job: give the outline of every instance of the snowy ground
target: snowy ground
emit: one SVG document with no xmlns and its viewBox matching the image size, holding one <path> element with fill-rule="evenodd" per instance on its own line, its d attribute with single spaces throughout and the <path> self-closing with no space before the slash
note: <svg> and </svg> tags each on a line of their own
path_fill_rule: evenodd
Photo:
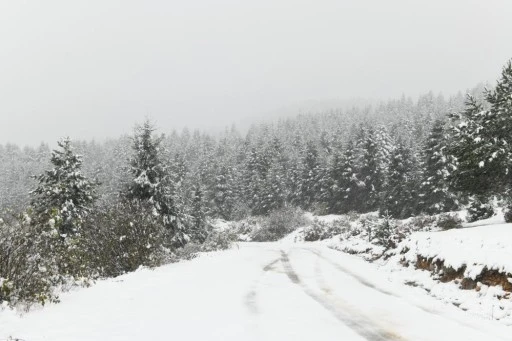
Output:
<svg viewBox="0 0 512 341">
<path fill-rule="evenodd" d="M 424 290 L 389 281 L 385 272 L 357 257 L 344 254 L 318 244 L 266 243 L 245 243 L 232 250 L 204 255 L 191 261 L 168 265 L 154 270 L 143 270 L 117 278 L 100 282 L 90 288 L 77 290 L 63 295 L 60 304 L 52 305 L 33 311 L 21 317 L 9 311 L 0 311 L 0 340 L 12 336 L 28 341 L 69 341 L 194 340 L 400 340 L 479 340 L 512 340 L 510 329 L 496 322 L 474 317 L 450 305 L 445 304 L 427 295 Z"/>
<path fill-rule="evenodd" d="M 502 273 L 512 273 L 512 224 L 505 224 L 501 213 L 492 218 L 464 225 L 465 228 L 439 232 L 418 232 L 413 234 L 401 243 L 396 251 L 397 255 L 388 260 L 382 268 L 390 272 L 390 276 L 399 281 L 406 282 L 419 286 L 427 291 L 433 296 L 445 302 L 456 305 L 472 314 L 489 319 L 495 319 L 508 326 L 512 326 L 512 299 L 508 298 L 509 294 L 503 290 L 501 286 L 488 286 L 478 283 L 478 290 L 460 290 L 458 282 L 441 283 L 435 279 L 429 271 L 424 271 L 402 267 L 398 262 L 403 259 L 413 264 L 419 255 L 424 258 L 443 261 L 444 265 L 457 270 L 464 267 L 464 277 L 474 279 L 485 269 L 498 271 Z"/>
</svg>

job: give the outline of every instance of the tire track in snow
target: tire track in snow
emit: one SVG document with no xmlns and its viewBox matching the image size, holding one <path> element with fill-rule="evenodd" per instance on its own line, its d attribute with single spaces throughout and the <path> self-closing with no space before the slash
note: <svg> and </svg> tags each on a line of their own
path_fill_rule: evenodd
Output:
<svg viewBox="0 0 512 341">
<path fill-rule="evenodd" d="M 370 319 L 342 302 L 338 299 L 338 304 L 333 304 L 331 299 L 327 297 L 327 293 L 322 289 L 324 295 L 318 294 L 309 288 L 301 281 L 299 276 L 294 270 L 291 264 L 287 253 L 281 250 L 281 260 L 286 274 L 293 283 L 299 285 L 304 292 L 336 317 L 341 322 L 356 332 L 356 333 L 370 341 L 396 341 L 405 340 L 403 338 L 372 323 Z"/>
<path fill-rule="evenodd" d="M 257 303 L 257 288 L 260 284 L 261 280 L 261 276 L 259 279 L 257 279 L 253 285 L 251 290 L 246 294 L 244 302 L 250 313 L 256 315 L 260 313 Z M 262 269 L 263 271 L 262 276 L 264 276 L 266 272 L 272 270 L 274 265 L 280 261 L 280 258 L 278 258 L 265 265 Z"/>
<path fill-rule="evenodd" d="M 377 287 L 375 284 L 371 283 L 359 275 L 358 275 L 335 262 L 322 255 L 322 253 L 318 250 L 302 247 L 297 249 L 308 251 L 316 255 L 320 259 L 324 260 L 327 262 L 339 271 L 344 273 L 355 279 L 363 285 L 387 295 L 394 297 L 398 299 L 407 301 L 408 303 L 413 305 L 417 308 L 427 313 L 434 315 L 441 315 L 445 318 L 450 320 L 458 324 L 478 331 L 473 325 L 464 321 L 447 316 L 441 314 L 441 312 L 434 310 L 430 308 L 409 300 L 401 296 L 381 288 Z"/>
<path fill-rule="evenodd" d="M 389 296 L 398 297 L 397 295 L 387 290 L 380 288 L 366 279 L 359 275 L 331 260 L 322 255 L 320 251 L 307 248 L 300 248 L 310 252 L 314 254 L 323 260 L 327 262 L 333 266 L 338 270 L 352 277 L 356 280 L 361 284 L 369 288 L 373 289 L 382 293 Z"/>
</svg>

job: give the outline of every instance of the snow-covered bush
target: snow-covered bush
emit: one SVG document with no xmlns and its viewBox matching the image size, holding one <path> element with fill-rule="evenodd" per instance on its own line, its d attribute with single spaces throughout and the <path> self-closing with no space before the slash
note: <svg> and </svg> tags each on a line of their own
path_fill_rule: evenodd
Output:
<svg viewBox="0 0 512 341">
<path fill-rule="evenodd" d="M 385 216 L 379 223 L 375 228 L 374 237 L 376 240 L 376 244 L 384 246 L 387 249 L 396 247 L 397 241 L 397 228 L 396 224 L 389 216 Z"/>
<path fill-rule="evenodd" d="M 485 202 L 479 198 L 475 198 L 471 203 L 467 210 L 467 221 L 472 222 L 489 218 L 494 215 L 494 208 L 492 204 L 488 202 Z"/>
<path fill-rule="evenodd" d="M 92 273 L 96 272 L 100 277 L 111 277 L 135 270 L 141 266 L 157 266 L 163 263 L 169 253 L 169 246 L 171 242 L 170 230 L 163 224 L 161 215 L 154 212 L 154 208 L 151 204 L 138 201 L 127 201 L 114 204 L 89 216 L 84 224 L 81 246 L 83 250 L 83 265 L 89 268 Z"/>
<path fill-rule="evenodd" d="M 378 218 L 373 215 L 360 215 L 359 219 L 356 222 L 354 227 L 350 229 L 349 234 L 353 237 L 357 236 L 363 239 L 367 239 L 370 243 L 374 237 L 376 228 L 378 225 Z"/>
<path fill-rule="evenodd" d="M 512 205 L 509 205 L 504 211 L 504 216 L 505 222 L 510 223 L 512 223 Z"/>
<path fill-rule="evenodd" d="M 307 221 L 302 210 L 298 208 L 289 207 L 285 207 L 273 211 L 266 217 L 262 219 L 260 228 L 253 230 L 251 235 L 251 239 L 258 242 L 279 240 L 299 227 L 306 225 Z"/>
<path fill-rule="evenodd" d="M 57 273 L 55 263 L 49 253 L 42 235 L 30 224 L 30 220 L 26 214 L 8 216 L 0 220 L 0 302 L 7 302 L 13 304 L 23 302 L 29 304 L 35 302 L 44 303 L 57 300 L 57 296 L 53 292 L 53 286 L 57 284 L 60 278 Z"/>
<path fill-rule="evenodd" d="M 249 240 L 253 232 L 261 228 L 261 223 L 262 217 L 248 217 L 242 220 L 231 222 L 229 224 L 229 229 L 235 233 L 240 241 L 244 241 Z"/>
<path fill-rule="evenodd" d="M 422 231 L 429 230 L 431 227 L 435 225 L 436 221 L 436 220 L 435 216 L 425 215 L 422 215 L 411 218 L 410 223 L 412 232 L 413 231 Z"/>
<path fill-rule="evenodd" d="M 193 259 L 198 256 L 199 253 L 204 252 L 209 252 L 229 249 L 237 239 L 238 235 L 231 230 L 227 229 L 225 230 L 214 230 L 209 233 L 204 243 L 200 244 L 194 243 L 187 243 L 184 247 L 174 250 L 173 254 L 170 259 L 171 262 L 177 262 L 183 260 L 189 260 Z"/>
<path fill-rule="evenodd" d="M 304 236 L 304 240 L 307 241 L 317 241 L 322 239 L 324 232 L 327 228 L 327 223 L 322 222 L 316 219 L 315 219 L 311 225 L 306 227 L 302 232 Z"/>
<path fill-rule="evenodd" d="M 237 240 L 237 235 L 228 229 L 223 231 L 211 231 L 208 236 L 205 242 L 201 246 L 201 251 L 209 252 L 211 251 L 224 250 L 230 248 L 233 243 Z"/>
<path fill-rule="evenodd" d="M 461 228 L 462 226 L 462 219 L 457 215 L 450 214 L 446 213 L 439 216 L 436 223 L 438 227 L 444 230 L 454 229 L 457 228 Z"/>
<path fill-rule="evenodd" d="M 356 221 L 360 218 L 361 214 L 357 212 L 353 211 L 349 211 L 346 215 L 348 217 L 349 221 Z"/>
<path fill-rule="evenodd" d="M 304 236 L 304 241 L 315 241 L 328 239 L 340 234 L 349 228 L 349 224 L 348 220 L 342 219 L 338 219 L 330 222 L 326 222 L 316 219 L 315 219 L 312 224 L 304 228 L 302 232 Z"/>
</svg>

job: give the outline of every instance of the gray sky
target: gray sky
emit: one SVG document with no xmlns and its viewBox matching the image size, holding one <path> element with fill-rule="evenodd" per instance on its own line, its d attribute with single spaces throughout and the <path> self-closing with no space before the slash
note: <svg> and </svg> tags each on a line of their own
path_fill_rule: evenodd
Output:
<svg viewBox="0 0 512 341">
<path fill-rule="evenodd" d="M 381 98 L 398 97 L 403 93 L 413 96 L 430 90 L 451 94 L 471 87 L 482 81 L 495 82 L 505 62 L 512 57 L 512 1 L 434 0 L 425 1 L 403 0 L 261 0 L 253 1 L 231 0 L 139 0 L 27 1 L 0 0 L 0 143 L 37 144 L 42 140 L 52 142 L 64 134 L 75 138 L 98 139 L 130 132 L 134 124 L 148 116 L 166 132 L 186 126 L 191 128 L 214 129 L 262 116 L 268 118 L 278 115 L 281 108 L 300 108 L 304 102 L 355 98 Z"/>
</svg>

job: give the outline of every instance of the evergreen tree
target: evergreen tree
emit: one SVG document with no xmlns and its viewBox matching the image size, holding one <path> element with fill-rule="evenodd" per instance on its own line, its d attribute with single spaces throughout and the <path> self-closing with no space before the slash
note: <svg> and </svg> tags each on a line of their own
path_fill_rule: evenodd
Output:
<svg viewBox="0 0 512 341">
<path fill-rule="evenodd" d="M 360 211 L 362 203 L 361 200 L 361 193 L 364 188 L 365 184 L 361 181 L 357 164 L 357 158 L 353 141 L 349 141 L 345 150 L 343 153 L 339 162 L 340 166 L 335 179 L 336 183 L 335 200 L 331 207 L 335 208 L 337 213 L 346 213 L 352 211 Z"/>
<path fill-rule="evenodd" d="M 200 186 L 198 184 L 194 189 L 193 197 L 191 207 L 191 219 L 190 236 L 191 240 L 201 243 L 205 241 L 207 236 L 207 225 L 206 216 L 203 198 L 203 192 Z"/>
<path fill-rule="evenodd" d="M 215 211 L 217 215 L 227 220 L 231 219 L 235 208 L 237 196 L 235 186 L 235 179 L 233 175 L 234 169 L 228 165 L 223 165 L 219 167 L 216 177 L 215 175 L 214 197 Z"/>
<path fill-rule="evenodd" d="M 385 182 L 383 171 L 379 161 L 379 146 L 376 140 L 375 130 L 371 127 L 367 128 L 362 127 L 360 135 L 362 136 L 359 141 L 360 148 L 362 153 L 360 159 L 360 166 L 359 170 L 360 178 L 364 185 L 360 192 L 361 211 L 366 212 L 373 211 L 378 208 L 381 193 Z"/>
<path fill-rule="evenodd" d="M 328 209 L 330 213 L 341 213 L 344 202 L 345 187 L 344 183 L 343 174 L 344 170 L 343 157 L 343 151 L 340 147 L 339 149 L 335 150 L 331 162 L 329 170 L 329 182 L 327 186 L 328 190 L 328 196 L 326 199 L 328 203 Z"/>
<path fill-rule="evenodd" d="M 498 81 L 494 90 L 486 92 L 485 98 L 490 105 L 490 109 L 485 112 L 484 121 L 484 125 L 488 134 L 486 141 L 486 145 L 481 152 L 482 156 L 485 156 L 485 163 L 494 170 L 492 176 L 497 184 L 502 186 L 501 192 L 510 189 L 511 181 L 512 139 L 512 63 L 510 59 L 503 69 L 501 77 Z"/>
<path fill-rule="evenodd" d="M 452 175 L 451 181 L 454 188 L 471 195 L 477 195 L 481 198 L 503 193 L 510 188 L 511 179 L 510 164 L 512 157 L 512 137 L 510 133 L 512 126 L 512 62 L 509 62 L 503 69 L 501 77 L 498 81 L 494 91 L 487 91 L 485 98 L 490 105 L 489 109 L 484 109 L 483 105 L 477 102 L 473 97 L 468 95 L 465 109 L 461 114 L 452 115 L 452 124 L 453 136 L 450 151 L 456 158 L 458 162 L 457 172 Z"/>
<path fill-rule="evenodd" d="M 495 182 L 493 174 L 495 171 L 492 163 L 488 162 L 488 155 L 485 155 L 489 139 L 492 139 L 484 127 L 485 123 L 485 113 L 482 109 L 482 105 L 476 102 L 474 98 L 468 95 L 465 110 L 461 113 L 451 115 L 451 124 L 452 135 L 450 139 L 449 152 L 456 160 L 456 170 L 449 175 L 450 186 L 453 191 L 459 191 L 468 195 L 488 196 L 493 190 L 499 190 L 500 185 Z"/>
<path fill-rule="evenodd" d="M 262 185 L 261 202 L 261 206 L 260 213 L 266 214 L 272 211 L 280 208 L 284 206 L 286 201 L 285 177 L 285 173 L 280 164 L 276 162 L 272 165 L 266 178 Z"/>
<path fill-rule="evenodd" d="M 356 210 L 359 205 L 359 199 L 361 188 L 364 184 L 358 180 L 358 176 L 356 166 L 356 156 L 354 150 L 354 145 L 352 141 L 349 141 L 344 151 L 341 146 L 334 152 L 329 171 L 329 178 L 328 189 L 329 193 L 328 206 L 329 213 L 338 214 L 346 213 L 352 210 Z"/>
<path fill-rule="evenodd" d="M 87 179 L 81 172 L 82 162 L 82 157 L 73 153 L 70 138 L 64 138 L 58 142 L 59 149 L 53 150 L 51 158 L 52 169 L 45 172 L 37 177 L 38 185 L 32 192 L 32 206 L 37 217 L 39 223 L 47 223 L 51 220 L 51 224 L 55 226 L 61 236 L 71 235 L 77 233 L 81 225 L 83 219 L 90 211 L 96 197 L 95 190 L 97 184 Z"/>
<path fill-rule="evenodd" d="M 299 190 L 298 203 L 302 208 L 307 209 L 311 208 L 320 194 L 320 185 L 321 169 L 319 161 L 319 156 L 317 148 L 313 142 L 309 142 L 306 147 L 306 149 L 301 161 L 301 176 L 299 184 Z"/>
<path fill-rule="evenodd" d="M 386 211 L 383 215 L 383 220 L 375 227 L 375 231 L 373 236 L 377 241 L 378 244 L 384 246 L 386 249 L 393 248 L 396 246 L 393 236 L 395 232 L 396 227 L 391 217 Z"/>
<path fill-rule="evenodd" d="M 458 206 L 458 201 L 455 194 L 450 190 L 449 185 L 448 178 L 456 169 L 455 161 L 452 155 L 447 152 L 448 143 L 444 128 L 444 122 L 437 119 L 432 128 L 425 145 L 423 154 L 424 156 L 422 167 L 422 180 L 420 190 L 420 205 L 423 211 L 429 214 L 434 214 L 456 210 Z"/>
<path fill-rule="evenodd" d="M 142 125 L 136 127 L 132 145 L 134 153 L 130 161 L 131 169 L 133 180 L 129 183 L 126 192 L 127 199 L 151 203 L 160 217 L 162 218 L 164 224 L 171 232 L 172 243 L 176 245 L 184 245 L 188 238 L 185 233 L 183 225 L 179 218 L 180 213 L 175 204 L 175 200 L 173 191 L 174 187 L 168 169 L 160 159 L 162 137 L 156 138 L 153 135 L 155 128 L 147 119 Z"/>
<path fill-rule="evenodd" d="M 384 192 L 380 209 L 381 214 L 388 214 L 392 217 L 397 218 L 405 218 L 412 215 L 417 203 L 414 191 L 413 162 L 410 149 L 406 148 L 403 142 L 399 140 L 396 147 L 391 154 L 391 160 L 389 168 L 389 178 Z"/>
</svg>

